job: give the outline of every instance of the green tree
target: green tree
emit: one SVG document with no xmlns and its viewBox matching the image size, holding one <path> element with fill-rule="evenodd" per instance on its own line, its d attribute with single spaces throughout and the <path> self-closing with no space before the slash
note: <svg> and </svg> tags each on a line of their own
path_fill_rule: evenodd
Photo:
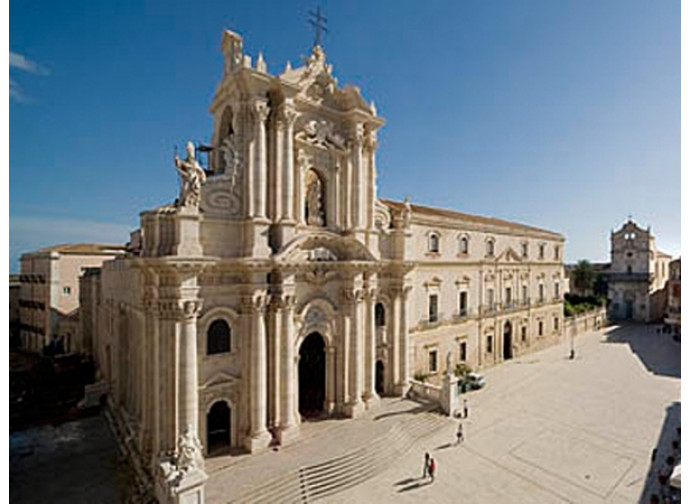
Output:
<svg viewBox="0 0 690 504">
<path fill-rule="evenodd" d="M 581 295 L 586 295 L 591 292 L 594 284 L 594 273 L 591 264 L 586 260 L 580 260 L 576 265 L 572 272 L 571 283 L 574 289 Z"/>
</svg>

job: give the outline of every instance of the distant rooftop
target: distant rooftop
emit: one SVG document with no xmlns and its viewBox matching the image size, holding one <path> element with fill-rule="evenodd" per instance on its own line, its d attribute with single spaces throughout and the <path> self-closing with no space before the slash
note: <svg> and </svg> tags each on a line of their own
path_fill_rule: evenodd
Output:
<svg viewBox="0 0 690 504">
<path fill-rule="evenodd" d="M 117 254 L 124 253 L 127 248 L 123 245 L 99 244 L 81 243 L 74 244 L 60 244 L 42 248 L 36 251 L 26 253 L 23 255 L 45 254 L 53 252 L 64 254 L 83 254 L 87 255 L 92 254 L 96 255 L 109 254 Z"/>
<path fill-rule="evenodd" d="M 425 206 L 414 204 L 409 204 L 413 213 L 422 214 L 437 217 L 441 217 L 471 222 L 476 224 L 507 228 L 518 231 L 528 232 L 532 232 L 549 235 L 554 238 L 564 240 L 564 236 L 558 233 L 540 228 L 500 219 L 469 214 L 457 211 Z M 384 199 L 379 200 L 386 205 L 397 210 L 404 210 L 405 203 L 401 202 Z"/>
</svg>

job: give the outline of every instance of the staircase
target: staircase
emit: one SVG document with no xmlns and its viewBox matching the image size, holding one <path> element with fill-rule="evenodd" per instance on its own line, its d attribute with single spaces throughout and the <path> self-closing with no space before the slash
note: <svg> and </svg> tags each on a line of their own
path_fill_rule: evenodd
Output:
<svg viewBox="0 0 690 504">
<path fill-rule="evenodd" d="M 355 486 L 390 468 L 392 462 L 398 459 L 412 447 L 415 442 L 433 433 L 442 426 L 448 425 L 447 418 L 432 412 L 421 412 L 410 419 L 396 424 L 384 435 L 363 447 L 352 450 L 345 454 L 316 464 L 293 469 L 254 488 L 229 503 L 235 504 L 284 503 L 307 503 L 329 496 Z"/>
</svg>

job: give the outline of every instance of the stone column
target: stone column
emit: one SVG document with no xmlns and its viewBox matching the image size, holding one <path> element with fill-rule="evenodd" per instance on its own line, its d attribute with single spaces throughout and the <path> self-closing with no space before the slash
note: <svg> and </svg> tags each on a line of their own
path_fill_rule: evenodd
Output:
<svg viewBox="0 0 690 504">
<path fill-rule="evenodd" d="M 284 307 L 282 299 L 275 297 L 272 301 L 272 308 L 270 316 L 271 323 L 269 341 L 270 341 L 268 377 L 270 377 L 270 404 L 269 402 L 270 427 L 276 429 L 280 426 L 281 418 L 280 410 L 281 406 L 281 369 L 282 365 L 281 344 L 283 327 L 283 315 Z"/>
<path fill-rule="evenodd" d="M 346 291 L 341 297 L 342 303 L 342 312 L 341 324 L 342 328 L 341 349 L 338 360 L 340 368 L 339 393 L 342 394 L 338 397 L 342 401 L 343 411 L 350 400 L 350 361 L 349 357 L 351 353 L 350 345 L 352 320 L 351 321 L 352 302 Z"/>
<path fill-rule="evenodd" d="M 391 337 L 389 343 L 389 370 L 390 382 L 395 390 L 395 393 L 398 394 L 400 379 L 400 354 L 401 356 L 400 345 L 401 340 L 400 333 L 400 316 L 401 294 L 400 289 L 393 289 L 392 294 L 391 313 L 389 318 L 391 331 Z"/>
<path fill-rule="evenodd" d="M 289 103 L 285 103 L 283 111 L 285 125 L 283 129 L 284 136 L 283 149 L 283 193 L 282 216 L 284 220 L 290 223 L 294 221 L 294 167 L 293 158 L 294 160 L 293 143 L 294 124 L 298 115 Z"/>
<path fill-rule="evenodd" d="M 294 185 L 293 187 L 296 192 L 295 203 L 296 207 L 295 212 L 296 220 L 300 225 L 304 225 L 306 223 L 304 210 L 305 200 L 303 176 L 307 168 L 308 158 L 307 154 L 301 149 L 299 149 L 297 157 L 297 168 L 294 173 L 295 177 Z"/>
<path fill-rule="evenodd" d="M 344 197 L 343 214 L 343 225 L 345 229 L 350 229 L 353 225 L 353 203 L 352 198 L 353 192 L 352 161 L 352 157 L 348 157 L 345 164 L 343 187 L 344 189 L 343 193 Z"/>
<path fill-rule="evenodd" d="M 198 436 L 198 412 L 199 408 L 198 395 L 197 343 L 197 318 L 202 306 L 202 300 L 180 300 L 181 315 L 179 345 L 179 386 L 178 390 L 179 410 L 179 419 L 178 424 L 179 428 L 182 432 L 191 424 L 193 433 Z"/>
<path fill-rule="evenodd" d="M 407 332 L 407 315 L 409 294 L 412 287 L 403 287 L 400 298 L 399 347 L 399 380 L 397 386 L 397 393 L 403 396 L 407 392 L 409 381 L 409 340 Z"/>
<path fill-rule="evenodd" d="M 336 346 L 327 346 L 326 351 L 326 403 L 325 407 L 326 411 L 329 415 L 333 413 L 335 408 L 335 395 L 336 397 L 335 389 L 336 367 Z"/>
<path fill-rule="evenodd" d="M 293 321 L 295 305 L 295 299 L 293 295 L 283 297 L 282 324 L 282 339 L 281 378 L 282 392 L 280 413 L 281 415 L 281 442 L 283 443 L 295 437 L 297 430 L 297 422 L 295 421 L 296 397 L 297 392 L 295 388 L 296 378 L 295 374 L 296 364 L 294 345 L 294 334 Z"/>
<path fill-rule="evenodd" d="M 363 387 L 363 357 L 362 353 L 363 349 L 363 291 L 359 289 L 350 292 L 351 302 L 351 324 L 350 331 L 351 339 L 350 343 L 351 347 L 351 353 L 349 361 L 350 387 L 350 400 L 346 407 L 346 414 L 352 417 L 360 416 L 365 406 L 362 401 Z"/>
<path fill-rule="evenodd" d="M 281 114 L 277 112 L 275 120 L 274 157 L 275 162 L 273 176 L 273 201 L 274 221 L 276 222 L 280 220 L 283 211 L 282 207 L 283 201 L 283 186 L 284 170 L 283 166 L 284 160 L 284 133 L 285 125 Z"/>
<path fill-rule="evenodd" d="M 376 391 L 376 336 L 375 313 L 376 293 L 376 289 L 369 289 L 366 293 L 365 301 L 366 305 L 366 313 L 365 340 L 366 344 L 365 351 L 365 383 L 364 398 L 368 409 L 378 403 L 379 397 Z"/>
<path fill-rule="evenodd" d="M 373 229 L 374 225 L 374 204 L 376 196 L 376 176 L 375 153 L 377 146 L 376 132 L 370 131 L 367 137 L 366 147 L 367 151 L 367 163 L 368 167 L 367 178 L 368 188 L 366 206 L 367 215 L 366 224 L 368 229 Z"/>
<path fill-rule="evenodd" d="M 255 164 L 254 168 L 255 174 L 254 201 L 254 216 L 258 218 L 266 218 L 266 204 L 267 182 L 266 184 L 267 170 L 266 141 L 266 121 L 269 111 L 267 104 L 263 102 L 256 102 L 254 107 L 255 115 Z"/>
<path fill-rule="evenodd" d="M 250 434 L 246 442 L 246 448 L 253 453 L 268 446 L 271 437 L 266 428 L 267 410 L 267 357 L 265 319 L 266 300 L 264 296 L 253 298 L 250 306 L 252 323 L 251 342 L 250 375 Z"/>
<path fill-rule="evenodd" d="M 362 145 L 363 125 L 357 124 L 354 138 L 351 143 L 352 167 L 353 172 L 352 181 L 352 220 L 353 218 L 352 226 L 356 229 L 361 229 L 363 224 L 363 214 L 362 216 L 364 193 L 363 166 Z"/>
</svg>

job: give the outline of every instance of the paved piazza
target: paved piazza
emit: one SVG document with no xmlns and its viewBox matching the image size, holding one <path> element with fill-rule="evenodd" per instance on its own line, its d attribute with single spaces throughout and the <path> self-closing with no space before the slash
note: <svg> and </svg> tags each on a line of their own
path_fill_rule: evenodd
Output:
<svg viewBox="0 0 690 504">
<path fill-rule="evenodd" d="M 667 335 L 656 334 L 655 328 L 642 325 L 620 326 L 576 337 L 577 358 L 573 361 L 567 359 L 570 341 L 487 370 L 487 388 L 470 394 L 470 418 L 464 422 L 465 442 L 459 446 L 450 445 L 458 422 L 447 419 L 430 435 L 417 442 L 404 456 L 390 461 L 390 468 L 359 485 L 323 500 L 329 502 L 393 502 L 562 503 L 631 503 L 657 489 L 650 472 L 650 454 L 663 436 L 662 447 L 680 421 L 680 346 Z M 285 468 L 313 463 L 338 454 L 338 444 L 350 446 L 366 444 L 377 423 L 363 419 L 348 422 L 318 423 L 308 426 L 315 437 L 297 443 L 279 453 L 267 453 L 252 457 L 231 457 L 209 461 L 211 476 L 207 496 L 210 502 L 228 502 L 231 488 L 240 483 L 246 489 Z M 429 483 L 421 479 L 423 453 L 428 450 L 435 457 L 438 469 L 435 482 Z"/>
<path fill-rule="evenodd" d="M 329 501 L 334 502 L 383 502 L 404 501 L 525 503 L 530 502 L 625 503 L 638 502 L 647 484 L 651 454 L 663 432 L 664 439 L 680 422 L 680 346 L 667 335 L 656 334 L 655 329 L 644 325 L 614 326 L 576 338 L 577 359 L 568 361 L 569 341 L 487 371 L 488 388 L 470 395 L 470 418 L 465 423 L 465 443 L 458 447 L 449 446 L 454 431 L 442 430 L 409 452 L 407 457 L 379 476 Z M 436 482 L 425 485 L 420 478 L 424 450 L 429 450 L 438 462 Z"/>
</svg>

